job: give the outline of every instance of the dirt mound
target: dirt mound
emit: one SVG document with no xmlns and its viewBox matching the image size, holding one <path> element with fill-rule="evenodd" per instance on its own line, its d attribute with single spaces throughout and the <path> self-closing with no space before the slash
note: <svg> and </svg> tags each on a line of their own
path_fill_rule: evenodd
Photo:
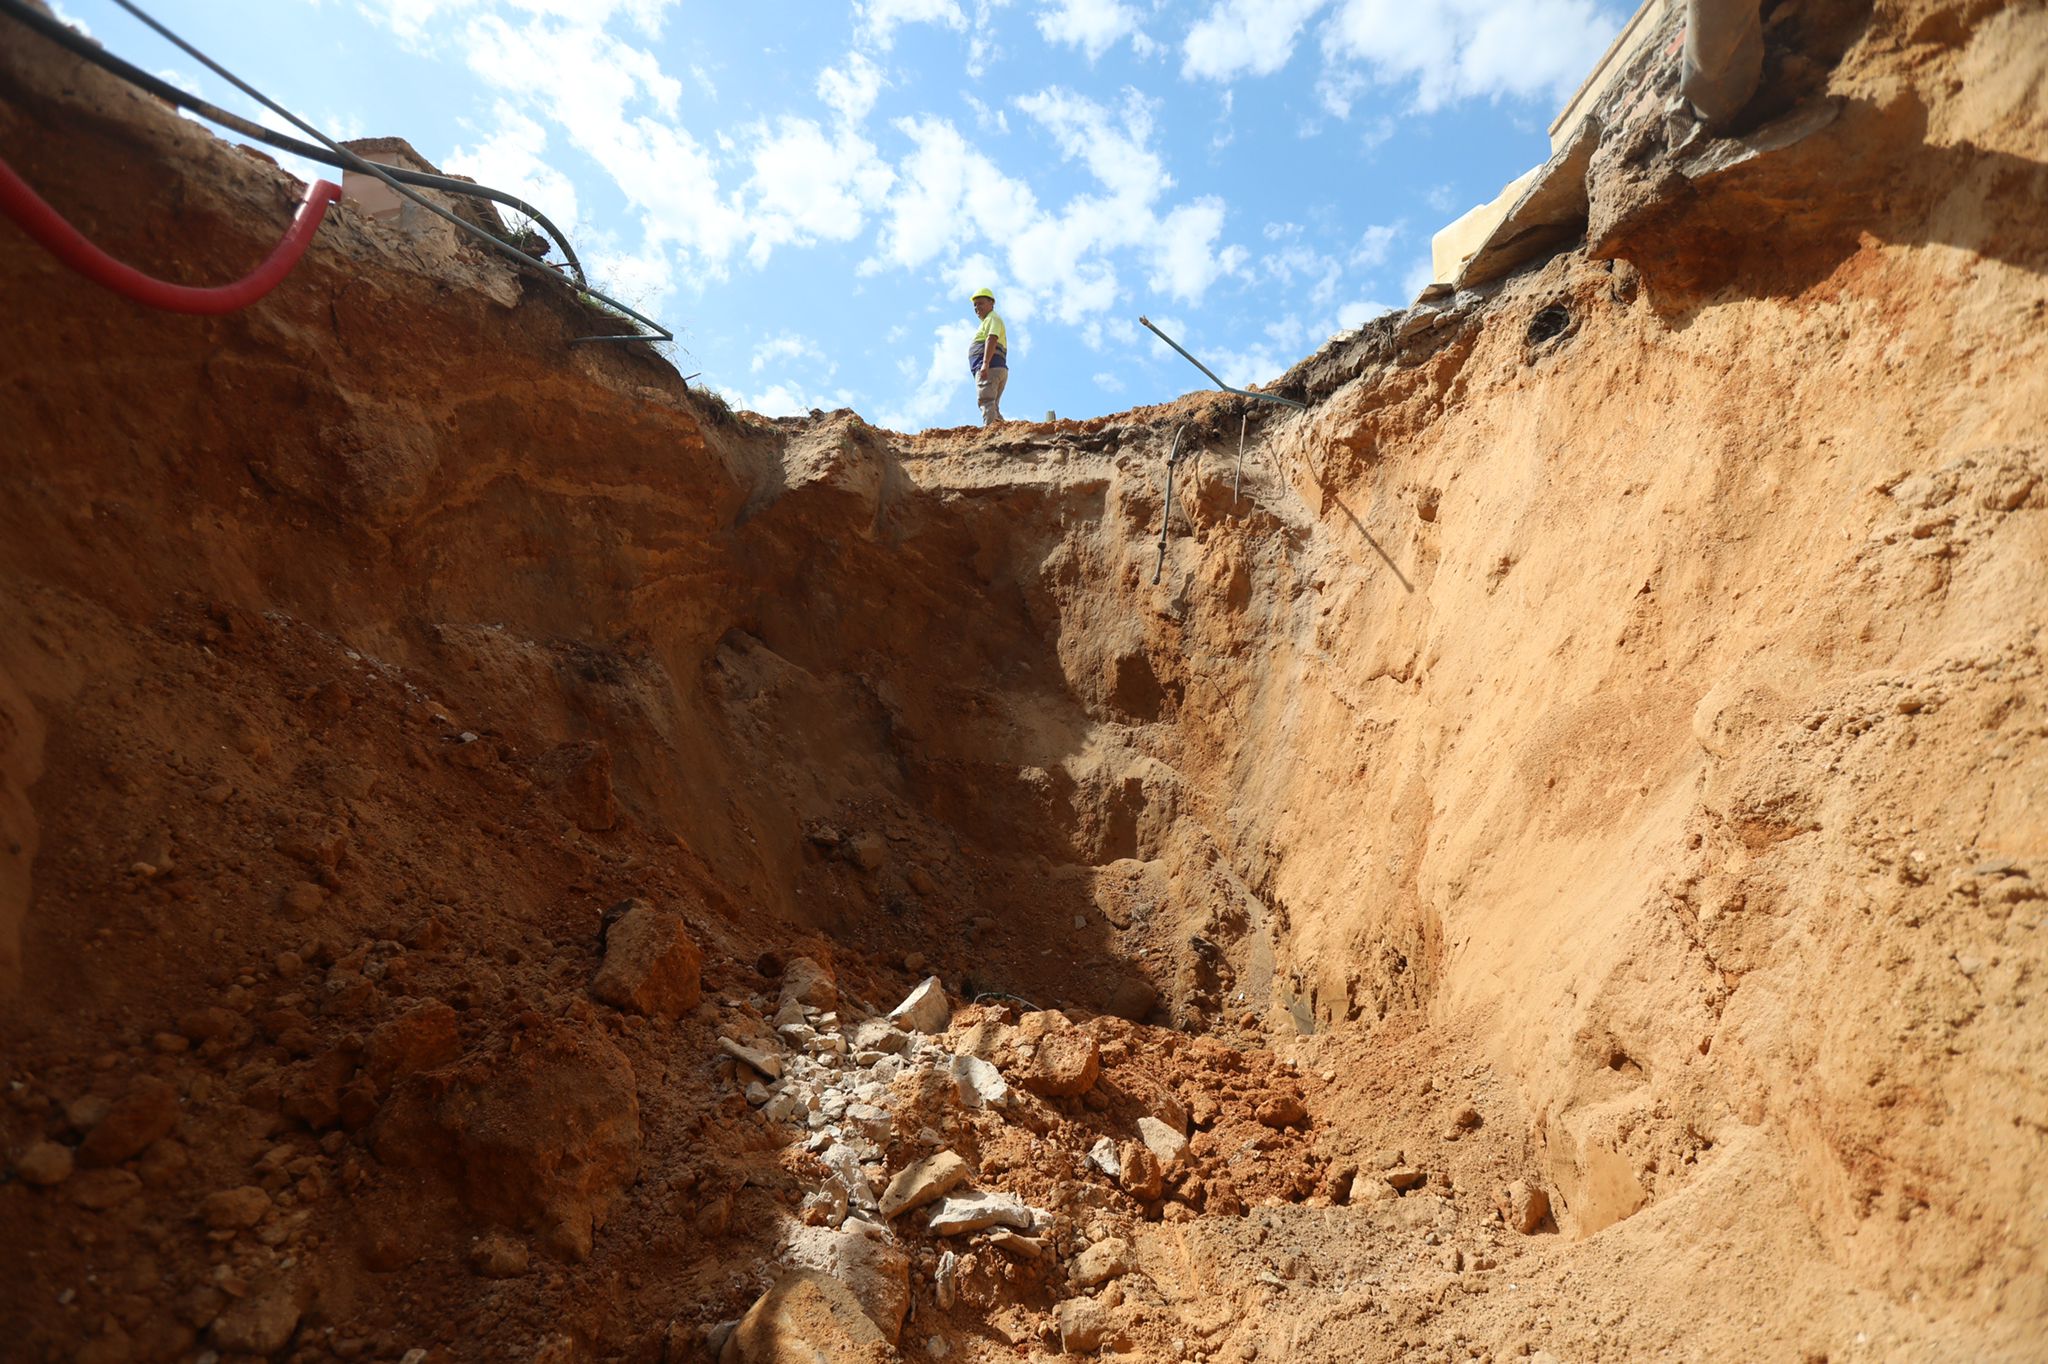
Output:
<svg viewBox="0 0 2048 1364">
<path fill-rule="evenodd" d="M 2048 1326 L 2036 1189 L 2048 1174 L 2048 1088 L 2040 1080 L 2048 724 L 2041 686 L 2048 514 L 2048 159 L 2038 7 L 1776 5 L 1763 103 L 1719 138 L 1664 116 L 1655 71 L 1588 160 L 1583 242 L 1335 341 L 1282 380 L 1310 412 L 1258 411 L 1239 493 L 1233 400 L 1214 394 L 1088 422 L 900 436 L 845 413 L 789 422 L 726 412 L 645 351 L 566 346 L 588 323 L 564 292 L 337 210 L 304 263 L 262 307 L 212 321 L 137 313 L 25 247 L 0 255 L 11 484 L 0 523 L 0 1025 L 5 1034 L 0 1329 L 29 1360 L 548 1360 L 1113 1356 L 1146 1360 L 2027 1360 Z M 0 54 L 0 149 L 99 241 L 163 269 L 167 221 L 194 273 L 233 274 L 293 200 L 286 177 L 92 72 L 15 44 Z M 1181 428 L 1195 452 L 1163 506 L 1163 457 Z"/>
</svg>

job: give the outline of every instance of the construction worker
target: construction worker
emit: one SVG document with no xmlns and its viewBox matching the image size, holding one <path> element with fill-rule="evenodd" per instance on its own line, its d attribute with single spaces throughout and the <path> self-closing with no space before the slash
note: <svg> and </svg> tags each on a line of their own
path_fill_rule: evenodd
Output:
<svg viewBox="0 0 2048 1364">
<path fill-rule="evenodd" d="M 985 287 L 973 292 L 971 303 L 980 323 L 970 344 L 969 358 L 970 372 L 975 378 L 977 398 L 984 425 L 991 425 L 1004 420 L 998 407 L 1008 376 L 1006 326 L 994 309 L 994 296 L 991 289 Z"/>
</svg>

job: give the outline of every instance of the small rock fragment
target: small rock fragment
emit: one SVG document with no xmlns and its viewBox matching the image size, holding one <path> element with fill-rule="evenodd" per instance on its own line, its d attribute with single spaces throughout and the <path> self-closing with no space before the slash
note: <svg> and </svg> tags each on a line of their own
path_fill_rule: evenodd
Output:
<svg viewBox="0 0 2048 1364">
<path fill-rule="evenodd" d="M 730 1038 L 722 1036 L 717 1039 L 720 1051 L 747 1065 L 769 1079 L 780 1079 L 783 1072 L 781 1057 L 767 1051 L 748 1047 Z"/>
<path fill-rule="evenodd" d="M 946 1195 L 928 1220 L 928 1228 L 934 1235 L 947 1236 L 963 1234 L 999 1225 L 1030 1231 L 1038 1223 L 1033 1211 L 1014 1195 L 994 1192 L 973 1191 Z"/>
<path fill-rule="evenodd" d="M 1163 1170 L 1170 1173 L 1176 1166 L 1186 1151 L 1188 1143 L 1185 1136 L 1156 1118 L 1143 1115 L 1137 1122 L 1139 1136 L 1144 1145 L 1155 1157 Z"/>
<path fill-rule="evenodd" d="M 57 1142 L 39 1141 L 30 1145 L 15 1164 L 15 1174 L 26 1183 L 40 1187 L 47 1187 L 60 1183 L 73 1173 L 74 1159 L 71 1149 Z"/>
<path fill-rule="evenodd" d="M 1089 1353 L 1100 1348 L 1110 1333 L 1111 1321 L 1107 1310 L 1101 1302 L 1091 1298 L 1076 1298 L 1062 1302 L 1055 1310 L 1055 1321 L 1063 1353 Z"/>
<path fill-rule="evenodd" d="M 1129 1272 L 1134 1251 L 1129 1241 L 1112 1237 L 1091 1246 L 1076 1256 L 1069 1270 L 1069 1281 L 1082 1288 L 1091 1288 L 1119 1277 Z"/>
<path fill-rule="evenodd" d="M 1524 1234 L 1532 1234 L 1540 1227 L 1549 1214 L 1548 1196 L 1544 1191 L 1518 1180 L 1508 1186 L 1497 1198 L 1497 1207 L 1507 1225 Z"/>
<path fill-rule="evenodd" d="M 151 1075 L 136 1079 L 87 1134 L 76 1155 L 80 1163 L 87 1166 L 112 1166 L 139 1154 L 152 1143 L 170 1134 L 179 1118 L 179 1095 L 171 1085 Z"/>
<path fill-rule="evenodd" d="M 273 1206 L 271 1196 L 262 1188 L 252 1185 L 218 1191 L 209 1195 L 201 1202 L 199 1213 L 201 1220 L 210 1228 L 216 1230 L 241 1230 L 253 1227 L 269 1213 Z"/>
<path fill-rule="evenodd" d="M 695 1008 L 701 999 L 702 952 L 690 938 L 681 917 L 660 910 L 642 899 L 625 901 L 623 910 L 611 919 L 605 938 L 605 957 L 591 984 L 592 995 L 602 1002 L 651 1017 L 674 1019 Z"/>
<path fill-rule="evenodd" d="M 838 993 L 834 979 L 824 967 L 810 957 L 798 957 L 788 961 L 783 970 L 780 1003 L 785 1005 L 794 1002 L 820 1011 L 836 1009 L 838 1002 Z"/>
<path fill-rule="evenodd" d="M 942 1150 L 905 1168 L 890 1180 L 879 1202 L 880 1213 L 887 1219 L 934 1200 L 950 1192 L 967 1178 L 968 1170 L 965 1160 L 949 1150 Z"/>
<path fill-rule="evenodd" d="M 999 1107 L 1006 1105 L 1010 1099 L 1010 1091 L 998 1068 L 991 1063 L 971 1055 L 955 1055 L 952 1059 L 950 1070 L 960 1102 L 968 1108 Z"/>
<path fill-rule="evenodd" d="M 495 1232 L 479 1237 L 472 1245 L 469 1252 L 469 1262 L 476 1273 L 489 1279 L 506 1279 L 518 1277 L 526 1273 L 530 1263 L 530 1251 L 526 1242 L 508 1234 Z"/>
<path fill-rule="evenodd" d="M 945 1031 L 950 1019 L 950 1007 L 943 986 L 938 977 L 932 975 L 920 983 L 901 1004 L 888 1015 L 889 1020 L 906 1031 L 935 1034 Z"/>
<path fill-rule="evenodd" d="M 1164 1174 L 1159 1159 L 1142 1143 L 1130 1140 L 1119 1148 L 1118 1158 L 1120 1167 L 1119 1184 L 1132 1197 L 1142 1202 L 1150 1202 L 1160 1197 L 1164 1187 Z"/>
<path fill-rule="evenodd" d="M 1119 1177 L 1120 1171 L 1116 1143 L 1109 1137 L 1098 1138 L 1087 1156 L 1088 1163 L 1100 1172 L 1113 1180 Z"/>
</svg>

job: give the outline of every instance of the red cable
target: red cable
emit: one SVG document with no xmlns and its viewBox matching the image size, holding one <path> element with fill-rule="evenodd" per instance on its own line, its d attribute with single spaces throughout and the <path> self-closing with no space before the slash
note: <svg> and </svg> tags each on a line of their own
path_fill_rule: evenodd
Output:
<svg viewBox="0 0 2048 1364">
<path fill-rule="evenodd" d="M 77 231 L 26 184 L 4 159 L 0 159 L 0 209 L 59 260 L 93 281 L 136 302 L 162 310 L 187 314 L 218 315 L 238 310 L 264 297 L 293 269 L 310 244 L 329 204 L 340 199 L 342 189 L 327 179 L 310 184 L 287 233 L 267 259 L 241 280 L 214 288 L 174 284 L 151 277 L 111 257 Z"/>
</svg>

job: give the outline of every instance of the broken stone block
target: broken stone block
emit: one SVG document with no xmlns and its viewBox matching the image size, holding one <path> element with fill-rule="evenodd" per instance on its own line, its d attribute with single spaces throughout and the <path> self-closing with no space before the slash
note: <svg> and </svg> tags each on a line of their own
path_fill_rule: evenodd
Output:
<svg viewBox="0 0 2048 1364">
<path fill-rule="evenodd" d="M 721 1052 L 745 1064 L 770 1080 L 780 1079 L 783 1072 L 782 1060 L 779 1056 L 764 1049 L 752 1048 L 726 1037 L 720 1036 L 717 1041 Z"/>
<path fill-rule="evenodd" d="M 798 957 L 789 961 L 783 970 L 780 1003 L 786 1005 L 792 1002 L 821 1011 L 832 1010 L 838 1005 L 838 992 L 832 975 L 816 961 L 807 957 Z"/>
<path fill-rule="evenodd" d="M 1375 1173 L 1360 1173 L 1352 1180 L 1347 1201 L 1354 1206 L 1366 1206 L 1395 1199 L 1399 1196 L 1382 1175 Z"/>
<path fill-rule="evenodd" d="M 728 1336 L 718 1356 L 720 1364 L 812 1364 L 817 1361 L 845 1364 L 876 1357 L 890 1349 L 887 1337 L 867 1313 L 850 1289 L 830 1275 L 806 1268 L 786 1275 L 754 1304 Z"/>
<path fill-rule="evenodd" d="M 1384 1171 L 1381 1178 L 1394 1189 L 1402 1191 L 1417 1188 L 1424 1184 L 1427 1178 L 1426 1172 L 1409 1166 L 1398 1166 L 1392 1169 Z"/>
<path fill-rule="evenodd" d="M 891 1179 L 880 1200 L 879 1208 L 884 1218 L 891 1218 L 943 1196 L 963 1182 L 968 1177 L 968 1168 L 964 1160 L 950 1150 L 942 1150 L 907 1167 Z"/>
<path fill-rule="evenodd" d="M 1187 1139 L 1181 1132 L 1150 1116 L 1139 1117 L 1137 1125 L 1139 1136 L 1144 1145 L 1157 1159 L 1162 1169 L 1169 1173 L 1175 1168 L 1187 1149 Z"/>
<path fill-rule="evenodd" d="M 809 1227 L 790 1236 L 780 1257 L 792 1267 L 828 1274 L 847 1288 L 870 1319 L 893 1344 L 897 1340 L 911 1303 L 910 1264 L 908 1254 L 899 1246 L 883 1240 L 855 1221 L 840 1229 Z"/>
<path fill-rule="evenodd" d="M 593 997 L 614 1007 L 671 1020 L 695 1008 L 700 1001 L 702 953 L 688 936 L 681 917 L 661 911 L 645 901 L 634 900 L 611 923 L 605 935 L 605 955 L 591 986 Z"/>
<path fill-rule="evenodd" d="M 973 1056 L 954 1055 L 949 1068 L 960 1102 L 968 1108 L 1000 1107 L 1010 1102 L 1010 1091 L 998 1068 L 989 1062 Z"/>
<path fill-rule="evenodd" d="M 1116 1144 L 1110 1137 L 1101 1137 L 1091 1148 L 1087 1158 L 1089 1164 L 1100 1172 L 1113 1180 L 1119 1178 L 1120 1170 Z"/>
<path fill-rule="evenodd" d="M 1091 1246 L 1075 1257 L 1069 1270 L 1069 1282 L 1083 1288 L 1091 1288 L 1119 1277 L 1130 1271 L 1134 1251 L 1129 1241 L 1112 1237 Z"/>
<path fill-rule="evenodd" d="M 888 1019 L 906 1031 L 934 1034 L 944 1032 L 949 1023 L 951 1010 L 943 986 L 938 977 L 932 975 L 921 982 L 901 1004 L 888 1015 Z"/>
<path fill-rule="evenodd" d="M 926 1224 L 933 1234 L 941 1236 L 959 1235 L 999 1225 L 1031 1231 L 1037 1223 L 1033 1210 L 1014 1195 L 993 1192 L 972 1191 L 944 1196 Z"/>
<path fill-rule="evenodd" d="M 910 1042 L 908 1035 L 888 1019 L 868 1019 L 855 1026 L 850 1043 L 857 1052 L 873 1051 L 888 1054 L 901 1054 Z"/>
</svg>

